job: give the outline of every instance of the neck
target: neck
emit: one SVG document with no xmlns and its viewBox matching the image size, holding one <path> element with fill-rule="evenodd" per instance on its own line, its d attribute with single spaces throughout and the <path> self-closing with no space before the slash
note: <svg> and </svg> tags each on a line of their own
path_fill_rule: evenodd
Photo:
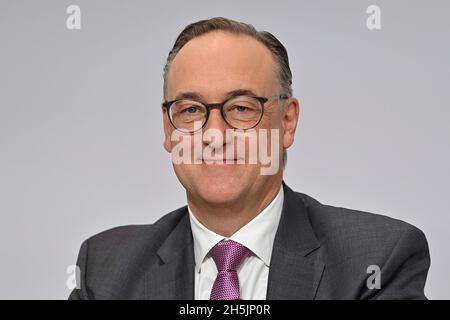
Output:
<svg viewBox="0 0 450 320">
<path fill-rule="evenodd" d="M 229 237 L 244 226 L 253 219 L 269 205 L 277 195 L 281 187 L 281 180 L 279 182 L 269 186 L 260 192 L 256 193 L 247 193 L 235 201 L 218 205 L 214 203 L 210 203 L 202 199 L 195 197 L 189 193 L 187 194 L 188 204 L 197 220 L 207 228 L 212 231 L 224 237 Z M 260 193 L 265 196 L 259 197 Z"/>
</svg>

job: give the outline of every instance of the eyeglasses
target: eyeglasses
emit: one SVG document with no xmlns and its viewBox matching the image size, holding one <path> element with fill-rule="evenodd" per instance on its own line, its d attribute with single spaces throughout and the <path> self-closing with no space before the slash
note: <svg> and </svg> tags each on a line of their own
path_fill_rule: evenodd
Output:
<svg viewBox="0 0 450 320">
<path fill-rule="evenodd" d="M 256 127 L 261 120 L 264 112 L 264 104 L 276 100 L 288 99 L 286 93 L 271 97 L 239 96 L 232 97 L 221 103 L 207 104 L 198 101 L 187 99 L 180 99 L 163 102 L 162 106 L 167 109 L 168 113 L 169 119 L 174 128 L 182 132 L 189 133 L 193 133 L 204 127 L 208 120 L 212 108 L 219 108 L 222 116 L 226 123 L 231 127 L 235 129 L 247 130 Z"/>
</svg>

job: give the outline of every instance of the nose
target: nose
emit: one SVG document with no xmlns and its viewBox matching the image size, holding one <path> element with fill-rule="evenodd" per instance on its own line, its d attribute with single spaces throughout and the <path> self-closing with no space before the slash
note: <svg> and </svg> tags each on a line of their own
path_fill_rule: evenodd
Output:
<svg viewBox="0 0 450 320">
<path fill-rule="evenodd" d="M 212 128 L 222 131 L 224 131 L 228 126 L 228 124 L 227 124 L 222 116 L 220 109 L 216 108 L 210 110 L 210 112 L 209 117 L 205 126 L 205 129 Z"/>
<path fill-rule="evenodd" d="M 210 110 L 209 117 L 203 131 L 206 131 L 212 129 L 215 131 L 214 136 L 220 132 L 222 136 L 221 146 L 219 141 L 215 138 L 210 141 L 204 141 L 205 146 L 209 146 L 209 147 L 217 149 L 219 148 L 223 148 L 227 142 L 226 129 L 230 128 L 222 116 L 220 109 L 215 108 Z"/>
</svg>

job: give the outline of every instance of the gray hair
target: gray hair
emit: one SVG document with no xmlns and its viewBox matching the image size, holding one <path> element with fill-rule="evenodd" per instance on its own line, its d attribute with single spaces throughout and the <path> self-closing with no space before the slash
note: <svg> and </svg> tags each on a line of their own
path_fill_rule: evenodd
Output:
<svg viewBox="0 0 450 320">
<path fill-rule="evenodd" d="M 290 69 L 287 51 L 281 42 L 273 35 L 266 31 L 258 31 L 250 24 L 236 21 L 222 17 L 215 17 L 213 18 L 199 21 L 188 25 L 184 29 L 178 36 L 171 51 L 169 52 L 165 66 L 163 76 L 164 80 L 163 91 L 164 98 L 166 98 L 167 90 L 167 78 L 169 69 L 172 62 L 179 51 L 186 43 L 195 38 L 213 31 L 225 31 L 240 35 L 241 34 L 250 36 L 264 45 L 271 51 L 276 63 L 276 71 L 282 92 L 292 97 L 292 74 Z"/>
</svg>

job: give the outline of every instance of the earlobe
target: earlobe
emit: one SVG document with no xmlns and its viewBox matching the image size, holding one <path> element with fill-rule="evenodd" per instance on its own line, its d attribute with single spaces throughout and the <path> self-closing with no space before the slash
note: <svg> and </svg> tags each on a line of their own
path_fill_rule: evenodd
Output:
<svg viewBox="0 0 450 320">
<path fill-rule="evenodd" d="M 171 153 L 171 146 L 170 139 L 169 139 L 166 137 L 163 144 L 165 150 L 169 153 Z"/>
<path fill-rule="evenodd" d="M 283 121 L 284 132 L 283 135 L 283 147 L 286 149 L 290 147 L 293 143 L 298 120 L 300 111 L 299 105 L 299 101 L 295 98 L 290 98 L 287 103 L 286 109 L 284 110 Z"/>
</svg>

